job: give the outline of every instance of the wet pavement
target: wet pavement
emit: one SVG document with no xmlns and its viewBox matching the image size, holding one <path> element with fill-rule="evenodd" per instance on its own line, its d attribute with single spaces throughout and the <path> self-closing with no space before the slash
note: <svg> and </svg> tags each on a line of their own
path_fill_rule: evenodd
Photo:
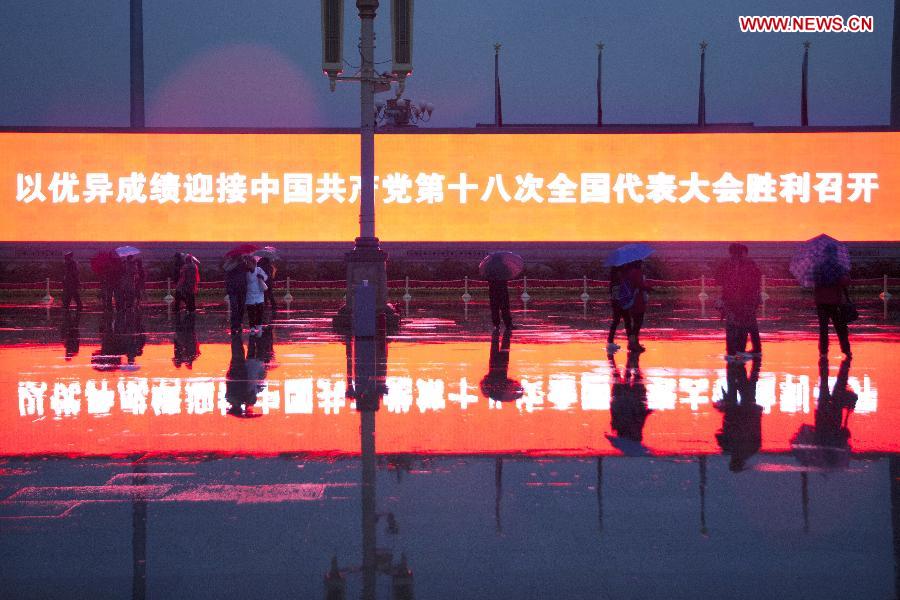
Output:
<svg viewBox="0 0 900 600">
<path fill-rule="evenodd" d="M 176 318 L 157 305 L 127 317 L 88 312 L 75 319 L 38 307 L 0 307 L 0 546 L 0 598 L 193 598 L 318 597 L 342 587 L 347 598 L 400 598 L 411 589 L 416 598 L 893 598 L 897 589 L 896 559 L 900 550 L 900 462 L 896 398 L 900 332 L 896 316 L 877 302 L 863 302 L 863 318 L 852 331 L 853 361 L 842 361 L 835 340 L 828 361 L 819 363 L 813 319 L 803 302 L 771 303 L 762 322 L 763 358 L 726 364 L 719 319 L 687 299 L 651 306 L 642 355 L 605 354 L 605 306 L 572 302 L 535 302 L 514 314 L 518 328 L 509 336 L 492 336 L 481 303 L 412 304 L 401 332 L 384 343 L 348 340 L 330 331 L 331 303 L 307 304 L 289 313 L 281 311 L 261 336 L 230 337 L 222 307 L 210 306 L 191 318 Z M 372 380 L 382 385 L 377 412 L 364 394 Z M 375 374 L 360 368 L 365 356 L 379 356 Z M 325 581 L 334 556 L 339 574 Z"/>
</svg>

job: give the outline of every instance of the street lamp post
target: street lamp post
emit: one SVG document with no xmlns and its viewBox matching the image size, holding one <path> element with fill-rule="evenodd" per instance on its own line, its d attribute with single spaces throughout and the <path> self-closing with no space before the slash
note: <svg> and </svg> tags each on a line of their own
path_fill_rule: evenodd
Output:
<svg viewBox="0 0 900 600">
<path fill-rule="evenodd" d="M 382 84 L 386 83 L 385 77 L 376 74 L 374 66 L 374 21 L 379 5 L 379 0 L 355 0 L 361 23 L 359 48 L 362 63 L 358 77 L 341 77 L 336 73 L 328 73 L 333 82 L 338 79 L 357 79 L 360 85 L 360 196 L 359 235 L 355 240 L 354 248 L 347 256 L 347 289 L 346 302 L 334 320 L 335 328 L 342 331 L 350 331 L 354 291 L 358 286 L 365 285 L 374 288 L 376 314 L 384 314 L 387 329 L 395 329 L 399 324 L 399 316 L 387 303 L 386 253 L 381 249 L 375 228 L 374 163 L 375 105 L 374 100 L 376 83 Z"/>
</svg>

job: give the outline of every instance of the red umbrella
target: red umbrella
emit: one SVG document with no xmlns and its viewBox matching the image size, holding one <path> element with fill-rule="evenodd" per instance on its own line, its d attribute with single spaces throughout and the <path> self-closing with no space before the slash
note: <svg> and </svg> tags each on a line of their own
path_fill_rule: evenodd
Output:
<svg viewBox="0 0 900 600">
<path fill-rule="evenodd" d="M 261 249 L 253 244 L 245 243 L 247 244 L 241 244 L 233 248 L 225 254 L 225 258 L 233 258 L 238 257 L 244 255 L 249 255 Z"/>
</svg>

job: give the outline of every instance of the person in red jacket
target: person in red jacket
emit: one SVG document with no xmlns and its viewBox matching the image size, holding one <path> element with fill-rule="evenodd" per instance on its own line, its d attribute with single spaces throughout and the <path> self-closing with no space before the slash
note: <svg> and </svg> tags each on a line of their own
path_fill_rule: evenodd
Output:
<svg viewBox="0 0 900 600">
<path fill-rule="evenodd" d="M 752 343 L 751 353 L 755 356 L 761 355 L 761 344 L 756 314 L 760 303 L 761 283 L 761 273 L 755 262 L 748 257 L 748 250 L 745 245 L 736 243 L 729 246 L 729 259 L 722 264 L 716 274 L 717 283 L 721 286 L 721 300 L 726 329 L 726 351 L 730 360 L 745 352 L 748 334 Z"/>
<path fill-rule="evenodd" d="M 838 338 L 841 350 L 848 359 L 852 358 L 850 346 L 848 325 L 841 310 L 842 305 L 848 301 L 848 288 L 850 284 L 849 271 L 839 264 L 837 257 L 837 247 L 832 244 L 825 248 L 825 256 L 823 262 L 816 268 L 814 276 L 814 295 L 819 327 L 819 347 L 820 357 L 827 357 L 829 342 L 828 326 L 830 320 L 833 325 Z"/>
</svg>

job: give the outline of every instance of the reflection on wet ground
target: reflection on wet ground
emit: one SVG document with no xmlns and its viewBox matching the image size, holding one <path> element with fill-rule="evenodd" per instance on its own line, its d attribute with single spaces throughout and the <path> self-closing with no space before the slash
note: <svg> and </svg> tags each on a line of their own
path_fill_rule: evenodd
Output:
<svg viewBox="0 0 900 600">
<path fill-rule="evenodd" d="M 802 303 L 770 306 L 762 322 L 764 353 L 761 360 L 726 364 L 718 316 L 688 301 L 653 308 L 645 334 L 644 355 L 605 354 L 605 307 L 547 302 L 513 314 L 518 326 L 509 336 L 491 336 L 485 306 L 415 305 L 400 334 L 372 347 L 334 335 L 322 306 L 280 313 L 261 336 L 230 337 L 221 309 L 179 318 L 151 306 L 141 315 L 118 316 L 87 312 L 76 319 L 38 308 L 0 308 L 0 454 L 0 550 L 6 559 L 0 577 L 4 598 L 272 597 L 457 598 L 893 598 L 896 588 L 895 560 L 900 553 L 900 461 L 897 442 L 898 324 L 875 303 L 863 304 L 863 319 L 853 331 L 854 360 L 842 362 L 835 343 L 828 361 L 819 363 L 812 315 Z"/>
</svg>

